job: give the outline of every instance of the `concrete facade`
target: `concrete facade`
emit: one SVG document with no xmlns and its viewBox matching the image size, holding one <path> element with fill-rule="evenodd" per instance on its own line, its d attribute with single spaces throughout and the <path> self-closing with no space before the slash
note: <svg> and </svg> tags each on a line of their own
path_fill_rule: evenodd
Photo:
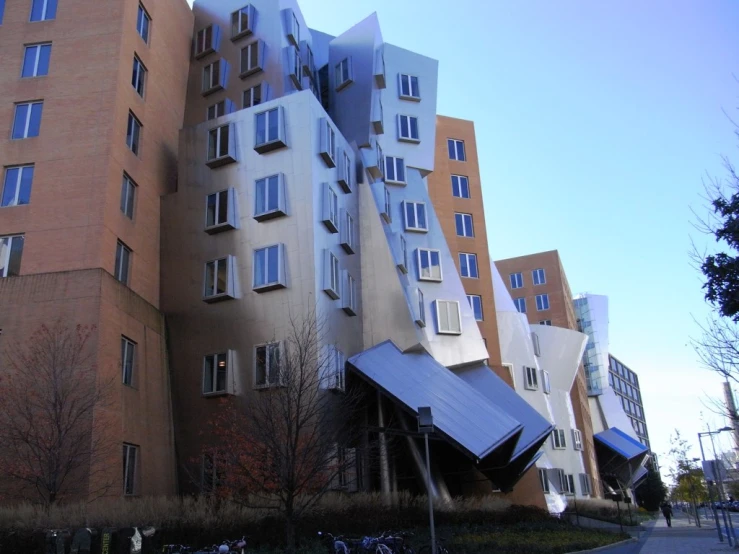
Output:
<svg viewBox="0 0 739 554">
<path fill-rule="evenodd" d="M 144 0 L 150 23 L 147 43 L 136 30 L 140 3 L 136 0 L 92 4 L 81 0 L 68 0 L 58 4 L 56 14 L 46 13 L 46 20 L 30 21 L 31 2 L 6 2 L 0 34 L 0 120 L 7 130 L 0 142 L 1 183 L 6 188 L 14 185 L 8 176 L 16 166 L 33 166 L 32 188 L 27 202 L 0 207 L 0 237 L 23 235 L 20 271 L 0 283 L 0 327 L 4 328 L 3 343 L 18 345 L 41 324 L 66 323 L 95 325 L 94 350 L 101 379 L 115 375 L 114 412 L 116 441 L 139 447 L 132 494 L 175 493 L 172 425 L 163 320 L 159 309 L 159 197 L 176 186 L 177 134 L 183 118 L 192 15 L 185 0 Z M 37 137 L 11 138 L 17 103 L 43 102 Z M 24 48 L 42 43 L 51 45 L 47 73 L 24 77 Z M 122 383 L 122 337 L 136 343 L 131 387 Z M 114 280 L 119 240 L 132 251 L 125 285 Z M 128 113 L 134 113 L 142 125 L 138 156 L 127 147 Z M 124 173 L 136 184 L 131 218 L 120 209 Z M 147 69 L 143 98 L 131 84 L 135 56 Z M 116 496 L 123 491 L 119 450 L 110 466 L 116 485 L 110 492 Z"/>
</svg>

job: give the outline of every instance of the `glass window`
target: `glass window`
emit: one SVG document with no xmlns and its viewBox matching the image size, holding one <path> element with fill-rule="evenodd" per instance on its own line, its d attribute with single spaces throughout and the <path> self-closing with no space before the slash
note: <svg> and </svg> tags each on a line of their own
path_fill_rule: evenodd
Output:
<svg viewBox="0 0 739 554">
<path fill-rule="evenodd" d="M 437 311 L 438 333 L 443 334 L 461 334 L 461 321 L 459 309 L 459 303 L 456 301 L 436 300 Z"/>
<path fill-rule="evenodd" d="M 137 458 L 138 447 L 130 444 L 123 444 L 123 481 L 124 495 L 134 495 L 136 491 Z"/>
<path fill-rule="evenodd" d="M 323 204 L 323 213 L 322 220 L 327 229 L 332 233 L 336 233 L 340 231 L 340 214 L 338 196 L 334 189 L 327 183 L 324 183 Z"/>
<path fill-rule="evenodd" d="M 130 260 L 132 252 L 125 244 L 119 241 L 117 243 L 114 273 L 115 278 L 123 284 L 128 286 L 130 275 Z"/>
<path fill-rule="evenodd" d="M 137 24 L 137 31 L 140 36 L 144 41 L 144 42 L 148 43 L 149 39 L 149 33 L 150 23 L 151 19 L 146 11 L 142 5 L 139 5 L 138 9 Z"/>
<path fill-rule="evenodd" d="M 16 106 L 12 136 L 13 139 L 22 139 L 36 137 L 39 135 L 43 108 L 43 102 L 32 102 L 16 104 Z"/>
<path fill-rule="evenodd" d="M 522 273 L 512 273 L 514 274 L 510 274 L 510 279 L 511 289 L 515 289 L 522 288 L 523 286 L 523 282 Z"/>
<path fill-rule="evenodd" d="M 203 67 L 202 80 L 202 94 L 207 95 L 220 89 L 224 86 L 221 81 L 222 65 L 221 59 Z"/>
<path fill-rule="evenodd" d="M 280 140 L 280 111 L 277 107 L 268 111 L 256 114 L 256 144 L 257 146 Z"/>
<path fill-rule="evenodd" d="M 547 319 L 548 320 L 542 320 L 538 323 L 541 325 L 545 325 L 550 326 L 552 325 L 552 321 Z"/>
<path fill-rule="evenodd" d="M 473 223 L 471 214 L 455 213 L 455 220 L 457 235 L 464 237 L 474 237 Z"/>
<path fill-rule="evenodd" d="M 248 5 L 232 13 L 232 38 L 235 39 L 252 33 L 253 31 L 252 27 L 253 23 L 253 11 L 252 6 Z"/>
<path fill-rule="evenodd" d="M 255 216 L 280 211 L 282 208 L 281 195 L 281 183 L 280 174 L 267 177 L 262 179 L 258 179 L 255 183 L 255 191 L 256 195 L 255 202 Z"/>
<path fill-rule="evenodd" d="M 550 488 L 549 481 L 546 469 L 538 469 L 539 478 L 542 489 L 545 494 L 550 494 Z"/>
<path fill-rule="evenodd" d="M 34 22 L 37 21 L 53 20 L 56 18 L 57 6 L 57 0 L 32 0 L 31 9 L 30 21 Z"/>
<path fill-rule="evenodd" d="M 124 174 L 122 182 L 121 197 L 120 208 L 123 214 L 127 216 L 129 219 L 133 219 L 134 208 L 135 200 L 136 184 L 132 181 L 128 175 Z"/>
<path fill-rule="evenodd" d="M 532 273 L 533 285 L 542 285 L 546 283 L 545 269 L 535 269 Z"/>
<path fill-rule="evenodd" d="M 202 56 L 215 50 L 214 41 L 214 25 L 210 25 L 205 28 L 198 31 L 196 35 L 195 48 L 195 56 L 198 57 Z"/>
<path fill-rule="evenodd" d="M 228 258 L 221 258 L 221 259 L 210 261 L 205 264 L 205 270 L 204 297 L 207 298 L 227 294 L 229 290 L 228 267 Z"/>
<path fill-rule="evenodd" d="M 280 369 L 281 361 L 280 342 L 266 344 L 255 347 L 255 387 L 262 387 L 277 386 L 281 384 L 281 373 Z"/>
<path fill-rule="evenodd" d="M 538 379 L 537 370 L 535 367 L 531 367 L 525 366 L 524 369 L 525 376 L 525 380 L 524 384 L 526 389 L 531 390 L 538 390 Z"/>
<path fill-rule="evenodd" d="M 399 138 L 402 140 L 416 142 L 420 141 L 418 118 L 414 116 L 404 115 L 399 115 Z"/>
<path fill-rule="evenodd" d="M 209 132 L 208 155 L 208 161 L 214 160 L 225 157 L 229 155 L 229 145 L 230 125 L 224 125 L 210 130 Z"/>
<path fill-rule="evenodd" d="M 132 85 L 139 95 L 143 98 L 144 96 L 144 90 L 147 71 L 145 67 L 141 61 L 137 56 L 134 56 L 133 65 L 132 81 Z"/>
<path fill-rule="evenodd" d="M 0 237 L 0 277 L 5 277 L 18 276 L 20 273 L 20 267 L 24 241 L 24 235 L 10 236 Z"/>
<path fill-rule="evenodd" d="M 262 63 L 262 55 L 264 47 L 262 41 L 255 41 L 245 46 L 241 51 L 240 74 L 242 78 L 260 71 L 263 70 Z"/>
<path fill-rule="evenodd" d="M 336 90 L 340 90 L 349 85 L 352 81 L 351 60 L 346 58 L 336 65 L 335 72 L 335 86 Z"/>
<path fill-rule="evenodd" d="M 468 199 L 470 196 L 469 182 L 467 176 L 452 175 L 451 178 L 452 183 L 453 195 L 455 197 Z"/>
<path fill-rule="evenodd" d="M 466 161 L 466 158 L 464 141 L 455 139 L 448 139 L 448 151 L 450 160 L 462 161 Z"/>
<path fill-rule="evenodd" d="M 460 267 L 460 272 L 462 277 L 475 278 L 479 278 L 477 260 L 476 254 L 464 253 L 459 253 Z"/>
<path fill-rule="evenodd" d="M 208 228 L 228 223 L 229 209 L 228 203 L 229 201 L 229 190 L 224 190 L 207 196 L 206 201 L 206 228 Z"/>
<path fill-rule="evenodd" d="M 34 172 L 34 165 L 28 165 L 26 166 L 15 166 L 7 167 L 5 171 L 5 176 L 0 207 L 9 207 L 29 204 Z"/>
<path fill-rule="evenodd" d="M 138 155 L 140 143 L 141 125 L 140 121 L 129 111 L 127 130 L 126 143 L 129 148 L 134 154 Z"/>
<path fill-rule="evenodd" d="M 442 281 L 442 275 L 440 259 L 440 251 L 420 248 L 418 251 L 419 280 L 425 280 Z"/>
<path fill-rule="evenodd" d="M 385 156 L 385 181 L 387 182 L 406 183 L 404 160 L 403 158 L 389 156 Z"/>
<path fill-rule="evenodd" d="M 526 313 L 526 299 L 524 298 L 517 298 L 513 300 L 515 305 L 519 313 Z"/>
<path fill-rule="evenodd" d="M 260 84 L 250 88 L 244 91 L 243 96 L 243 107 L 244 109 L 252 107 L 261 104 L 263 101 L 263 87 L 261 83 Z"/>
<path fill-rule="evenodd" d="M 0 0 L 0 25 L 2 25 L 3 21 L 4 12 L 5 4 L 5 0 Z"/>
<path fill-rule="evenodd" d="M 342 307 L 347 314 L 352 315 L 357 315 L 357 301 L 356 280 L 346 271 L 345 289 L 343 292 L 343 305 Z"/>
<path fill-rule="evenodd" d="M 279 244 L 268 247 L 255 250 L 254 255 L 254 263 L 253 288 L 259 288 L 279 284 L 281 283 L 281 268 L 282 262 Z"/>
<path fill-rule="evenodd" d="M 411 202 L 405 201 L 405 230 L 420 231 L 427 231 L 428 229 L 425 206 L 425 203 L 415 202 Z"/>
<path fill-rule="evenodd" d="M 418 311 L 418 318 L 417 322 L 424 327 L 426 324 L 425 305 L 423 291 L 419 288 L 417 289 Z"/>
<path fill-rule="evenodd" d="M 553 447 L 556 449 L 566 449 L 566 435 L 564 429 L 555 429 L 552 431 Z"/>
<path fill-rule="evenodd" d="M 123 384 L 130 386 L 133 386 L 135 363 L 135 350 L 136 344 L 126 337 L 122 336 L 121 341 L 122 379 Z"/>
<path fill-rule="evenodd" d="M 25 51 L 23 63 L 22 74 L 22 78 L 44 76 L 48 75 L 51 49 L 51 43 L 26 46 Z"/>
<path fill-rule="evenodd" d="M 536 296 L 536 301 L 537 311 L 549 310 L 549 301 L 548 294 L 541 294 Z"/>
<path fill-rule="evenodd" d="M 202 390 L 203 394 L 213 394 L 226 392 L 228 369 L 228 358 L 227 353 L 221 353 L 208 355 L 204 356 Z"/>
<path fill-rule="evenodd" d="M 420 100 L 419 83 L 418 77 L 405 74 L 400 74 L 400 98 Z"/>
<path fill-rule="evenodd" d="M 549 372 L 545 370 L 541 370 L 542 380 L 542 387 L 544 394 L 551 394 L 551 385 L 550 376 Z M 538 335 L 532 334 L 536 337 Z"/>
<path fill-rule="evenodd" d="M 392 206 L 391 201 L 391 195 L 389 190 L 385 185 L 384 190 L 384 210 L 383 215 L 386 222 L 389 223 L 392 221 L 392 215 L 391 210 Z"/>
<path fill-rule="evenodd" d="M 324 290 L 332 299 L 338 299 L 340 295 L 340 266 L 338 258 L 327 249 L 325 250 L 326 270 L 324 284 Z"/>
<path fill-rule="evenodd" d="M 207 108 L 207 120 L 212 120 L 225 115 L 226 111 L 226 105 L 225 101 L 221 101 L 212 105 Z"/>
<path fill-rule="evenodd" d="M 481 322 L 483 319 L 483 315 L 482 300 L 481 296 L 477 295 L 467 295 L 467 298 L 472 309 L 476 320 Z"/>
</svg>

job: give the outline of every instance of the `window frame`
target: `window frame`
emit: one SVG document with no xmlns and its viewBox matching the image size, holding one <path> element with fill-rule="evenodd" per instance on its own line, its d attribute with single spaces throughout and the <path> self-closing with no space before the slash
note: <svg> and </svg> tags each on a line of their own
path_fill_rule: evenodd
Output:
<svg viewBox="0 0 739 554">
<path fill-rule="evenodd" d="M 566 450 L 567 446 L 566 436 L 565 429 L 555 427 L 552 431 L 552 448 L 556 450 Z"/>
<path fill-rule="evenodd" d="M 33 22 L 52 21 L 56 19 L 56 15 L 58 8 L 58 0 L 31 0 L 31 11 L 29 17 L 29 22 Z M 40 19 L 33 19 L 34 9 L 38 1 L 42 3 L 41 11 L 42 11 Z M 52 17 L 49 17 L 49 8 L 51 4 L 53 12 Z"/>
<path fill-rule="evenodd" d="M 124 172 L 122 182 L 121 199 L 120 210 L 126 217 L 133 221 L 135 212 L 137 193 L 137 188 L 138 186 L 128 174 Z"/>
<path fill-rule="evenodd" d="M 320 154 L 326 165 L 331 168 L 336 167 L 337 152 L 336 145 L 336 132 L 328 118 L 321 118 L 320 123 L 321 128 L 320 131 L 321 135 L 320 142 Z"/>
<path fill-rule="evenodd" d="M 20 275 L 20 266 L 22 258 L 23 249 L 25 242 L 25 234 L 18 234 L 16 235 L 10 235 L 0 236 L 0 244 L 7 240 L 7 246 L 4 250 L 0 249 L 0 255 L 4 255 L 0 260 L 0 278 L 16 276 Z M 17 260 L 13 265 L 17 266 L 11 274 L 11 263 L 13 262 L 12 257 L 15 252 Z M 15 249 L 13 248 L 15 241 L 20 241 L 21 245 L 19 249 Z"/>
<path fill-rule="evenodd" d="M 242 109 L 246 109 L 254 107 L 262 104 L 268 100 L 265 97 L 266 84 L 263 81 L 257 84 L 244 90 L 242 94 Z M 255 103 L 254 101 L 256 96 L 255 91 L 259 90 L 258 91 L 259 101 Z M 249 104 L 247 105 L 246 99 L 249 94 Z"/>
<path fill-rule="evenodd" d="M 240 50 L 239 67 L 239 77 L 243 79 L 260 72 L 264 71 L 264 66 L 265 62 L 264 57 L 265 43 L 261 40 L 255 40 L 243 46 Z M 252 51 L 256 48 L 256 54 Z M 244 62 L 246 59 L 246 65 Z"/>
<path fill-rule="evenodd" d="M 391 194 L 387 186 L 383 186 L 384 210 L 381 215 L 387 224 L 392 223 L 392 203 Z"/>
<path fill-rule="evenodd" d="M 11 133 L 11 140 L 23 140 L 31 138 L 37 138 L 40 134 L 40 128 L 43 116 L 43 110 L 44 100 L 39 100 L 37 101 L 29 101 L 16 103 L 15 108 Z M 25 106 L 27 110 L 23 128 L 23 132 L 22 136 L 15 136 L 16 125 L 18 122 L 18 109 Z M 39 115 L 38 128 L 38 132 L 34 135 L 30 135 L 32 124 L 34 106 L 41 106 Z"/>
<path fill-rule="evenodd" d="M 551 394 L 551 380 L 549 372 L 547 370 L 541 369 L 542 377 L 542 391 L 546 394 Z"/>
<path fill-rule="evenodd" d="M 474 223 L 472 214 L 460 212 L 455 212 L 455 230 L 458 237 L 471 238 L 475 238 Z M 463 234 L 459 234 L 459 221 L 463 222 L 462 223 L 462 228 Z M 469 219 L 469 230 L 467 223 Z M 461 217 L 460 221 L 457 217 Z"/>
<path fill-rule="evenodd" d="M 207 397 L 224 395 L 229 393 L 229 381 L 231 370 L 231 358 L 230 353 L 227 349 L 226 351 L 207 354 L 203 356 L 203 361 L 201 385 L 201 395 Z M 218 383 L 219 363 L 221 362 L 220 357 L 222 357 L 225 364 L 223 389 L 218 389 Z M 209 359 L 212 359 L 211 374 L 207 375 Z M 210 390 L 206 390 L 206 377 L 209 377 L 210 385 Z"/>
<path fill-rule="evenodd" d="M 464 175 L 452 174 L 451 177 L 452 189 L 452 193 L 453 197 L 463 199 L 471 199 L 471 194 L 469 182 L 469 177 Z M 466 196 L 464 193 L 466 187 Z"/>
<path fill-rule="evenodd" d="M 407 241 L 403 234 L 399 234 L 400 252 L 401 258 L 397 265 L 399 270 L 404 274 L 408 274 L 409 272 L 408 252 Z"/>
<path fill-rule="evenodd" d="M 543 285 L 547 283 L 546 277 L 546 273 L 544 268 L 538 268 L 533 270 L 532 271 L 532 282 L 534 286 Z"/>
<path fill-rule="evenodd" d="M 340 244 L 347 254 L 354 254 L 356 250 L 356 233 L 354 219 L 350 212 L 345 209 L 341 209 L 342 216 L 341 219 L 340 240 Z"/>
<path fill-rule="evenodd" d="M 139 454 L 140 446 L 127 443 L 123 443 L 123 459 L 124 463 L 123 470 L 123 492 L 124 496 L 137 496 Z"/>
<path fill-rule="evenodd" d="M 336 300 L 340 298 L 341 294 L 341 282 L 342 272 L 339 257 L 332 252 L 330 248 L 324 249 L 324 263 L 323 290 L 332 300 Z"/>
<path fill-rule="evenodd" d="M 477 258 L 477 254 L 473 253 L 460 252 L 459 255 L 460 272 L 460 276 L 464 278 L 479 279 L 479 268 Z M 474 264 L 474 273 L 471 269 L 470 260 L 473 260 Z M 463 265 L 463 258 L 465 262 Z M 466 271 L 464 270 L 466 267 Z"/>
<path fill-rule="evenodd" d="M 348 56 L 335 65 L 334 70 L 334 86 L 336 93 L 344 89 L 354 82 L 353 79 L 353 69 L 351 56 Z"/>
<path fill-rule="evenodd" d="M 484 321 L 484 317 L 482 299 L 481 295 L 471 294 L 467 294 L 467 298 L 471 308 L 473 312 L 474 317 L 476 321 Z M 475 301 L 479 304 L 479 318 L 478 315 L 478 308 Z"/>
<path fill-rule="evenodd" d="M 539 323 L 541 325 L 548 326 L 552 326 L 552 320 L 550 319 L 540 320 Z"/>
<path fill-rule="evenodd" d="M 134 53 L 132 81 L 132 85 L 134 89 L 141 98 L 145 98 L 146 83 L 148 74 L 148 71 L 138 55 Z"/>
<path fill-rule="evenodd" d="M 524 389 L 534 391 L 539 390 L 538 372 L 536 367 L 528 366 L 524 366 Z"/>
<path fill-rule="evenodd" d="M 546 469 L 538 469 L 540 483 L 542 487 L 544 494 L 551 494 L 550 484 L 548 476 Z"/>
<path fill-rule="evenodd" d="M 416 250 L 416 258 L 418 270 L 418 275 L 417 279 L 420 281 L 441 282 L 443 281 L 443 272 L 441 256 L 441 250 L 421 247 Z M 432 265 L 432 258 L 435 253 L 438 259 L 438 278 L 434 276 L 433 267 L 437 267 Z M 428 261 L 429 275 L 424 277 L 423 260 L 423 256 L 428 255 Z"/>
<path fill-rule="evenodd" d="M 286 196 L 285 177 L 283 173 L 277 173 L 254 180 L 254 202 L 253 219 L 259 221 L 263 221 L 287 215 L 286 206 Z M 261 211 L 258 203 L 260 196 L 259 191 L 260 183 L 263 183 L 264 191 L 262 195 L 264 202 Z M 276 207 L 271 209 L 269 207 L 274 195 L 276 198 Z"/>
<path fill-rule="evenodd" d="M 236 196 L 234 187 L 216 191 L 205 196 L 205 206 L 204 231 L 209 234 L 214 234 L 223 231 L 236 228 Z M 221 195 L 226 195 L 225 206 L 225 218 L 221 218 Z M 211 203 L 210 198 L 214 198 L 213 223 L 209 225 L 209 215 Z"/>
<path fill-rule="evenodd" d="M 404 226 L 404 230 L 408 232 L 414 232 L 427 233 L 429 230 L 428 212 L 426 206 L 426 202 L 405 200 L 403 202 Z M 414 225 L 409 225 L 409 208 L 412 208 L 414 223 Z M 422 213 L 424 226 L 418 225 L 419 221 L 419 213 Z"/>
<path fill-rule="evenodd" d="M 209 260 L 204 263 L 204 267 L 202 295 L 203 302 L 211 303 L 222 300 L 229 299 L 234 297 L 234 279 L 233 272 L 234 258 L 230 255 L 225 256 Z M 225 290 L 219 293 L 217 287 L 219 270 L 221 264 L 225 265 L 226 280 L 225 285 Z M 212 273 L 213 292 L 208 294 L 208 279 L 209 273 Z M 211 264 L 213 269 L 210 269 Z"/>
<path fill-rule="evenodd" d="M 133 112 L 129 110 L 127 127 L 126 144 L 129 150 L 138 157 L 141 152 L 141 138 L 143 126 L 140 121 Z"/>
<path fill-rule="evenodd" d="M 255 8 L 250 4 L 246 4 L 245 6 L 231 13 L 231 40 L 236 41 L 242 38 L 253 34 L 254 26 Z M 242 28 L 243 20 L 241 16 L 246 9 L 247 25 L 246 29 Z"/>
<path fill-rule="evenodd" d="M 426 312 L 424 296 L 423 291 L 420 287 L 415 287 L 416 299 L 416 306 L 417 312 L 415 322 L 420 327 L 426 327 Z"/>
<path fill-rule="evenodd" d="M 122 378 L 122 384 L 129 387 L 135 388 L 137 349 L 137 343 L 125 335 L 121 335 L 121 356 Z"/>
<path fill-rule="evenodd" d="M 252 289 L 256 292 L 264 292 L 287 287 L 285 266 L 286 262 L 285 258 L 286 256 L 284 245 L 281 243 L 274 243 L 258 248 L 254 248 L 252 254 Z M 258 252 L 265 252 L 264 275 L 265 279 L 263 283 L 257 284 L 257 268 L 256 259 Z M 277 255 L 277 279 L 273 281 L 269 281 L 269 269 L 270 255 Z"/>
<path fill-rule="evenodd" d="M 142 3 L 139 3 L 137 17 L 136 29 L 139 36 L 147 45 L 149 44 L 151 24 L 151 17 Z"/>
<path fill-rule="evenodd" d="M 419 102 L 421 101 L 420 88 L 420 80 L 418 76 L 410 74 L 399 73 L 398 81 L 399 87 L 398 91 L 399 95 L 399 99 L 404 100 Z M 408 94 L 405 94 L 404 89 L 404 78 L 407 78 L 408 88 Z M 415 90 L 416 94 L 414 94 L 413 85 L 413 79 L 415 79 Z"/>
<path fill-rule="evenodd" d="M 340 219 L 340 209 L 339 196 L 330 183 L 323 183 L 322 206 L 322 222 L 328 231 L 332 233 L 339 233 L 341 224 Z"/>
<path fill-rule="evenodd" d="M 384 179 L 386 183 L 400 184 L 404 185 L 407 184 L 404 158 L 393 156 L 385 156 L 384 158 L 385 166 Z M 392 176 L 388 176 L 390 175 L 389 167 L 392 167 Z M 398 178 L 398 173 L 402 173 L 402 179 Z M 398 171 L 399 167 L 401 171 Z"/>
<path fill-rule="evenodd" d="M 398 118 L 397 122 L 398 126 L 398 140 L 402 142 L 419 143 L 421 142 L 419 117 L 417 116 L 406 114 L 398 114 Z M 408 132 L 407 136 L 403 134 L 403 128 L 404 118 Z M 415 121 L 416 136 L 414 138 L 412 130 L 413 128 L 412 122 Z"/>
<path fill-rule="evenodd" d="M 509 274 L 509 281 L 511 286 L 511 290 L 519 289 L 524 287 L 523 276 L 523 272 L 513 273 Z"/>
<path fill-rule="evenodd" d="M 524 297 L 519 297 L 513 299 L 515 305 L 518 312 L 523 314 L 527 313 L 526 298 Z M 523 310 L 521 310 L 521 306 L 523 306 Z"/>
<path fill-rule="evenodd" d="M 460 303 L 456 300 L 447 300 L 437 299 L 435 301 L 437 325 L 437 334 L 452 335 L 461 335 L 463 330 Z M 457 330 L 449 328 L 445 328 L 442 324 L 441 313 L 441 308 L 442 304 L 446 304 L 448 308 L 448 312 L 450 314 L 449 308 L 454 307 L 459 325 L 459 329 Z"/>
<path fill-rule="evenodd" d="M 255 130 L 255 135 L 254 150 L 261 154 L 269 152 L 273 150 L 287 146 L 286 138 L 284 110 L 282 106 L 276 106 L 254 114 Z M 264 139 L 261 143 L 259 140 L 259 118 L 264 117 Z M 272 129 L 271 122 L 272 118 L 277 118 L 276 126 L 277 132 L 277 137 L 271 137 L 270 132 Z"/>
<path fill-rule="evenodd" d="M 284 376 L 282 372 L 283 345 L 282 341 L 271 341 L 254 345 L 253 350 L 253 387 L 258 390 L 276 387 L 280 387 L 284 385 Z M 257 381 L 258 366 L 257 368 L 258 354 L 258 350 L 263 347 L 265 351 L 264 361 L 265 360 L 264 376 L 265 378 L 264 384 Z M 273 372 L 272 363 L 271 348 L 276 348 L 278 358 L 277 379 L 273 381 L 271 377 Z"/>
<path fill-rule="evenodd" d="M 30 204 L 30 197 L 33 187 L 33 182 L 35 171 L 35 164 L 25 164 L 21 165 L 13 165 L 5 167 L 2 190 L 0 193 L 0 208 L 5 208 L 22 206 Z M 30 182 L 27 193 L 28 201 L 21 204 L 21 195 L 24 176 L 25 172 L 30 169 Z M 9 203 L 5 204 L 6 190 L 10 186 L 14 187 L 13 199 Z M 18 170 L 18 175 L 14 183 L 10 183 L 10 172 L 14 170 Z"/>
<path fill-rule="evenodd" d="M 21 78 L 24 79 L 34 78 L 48 76 L 50 69 L 50 59 L 52 46 L 52 42 L 43 42 L 39 43 L 28 44 L 24 45 L 24 52 L 23 61 L 21 69 Z M 47 46 L 49 50 L 48 55 L 48 60 L 46 69 L 46 73 L 39 74 L 38 72 L 41 59 L 42 49 Z M 29 50 L 36 49 L 34 58 L 32 71 L 30 75 L 26 75 L 26 65 L 27 57 Z"/>
<path fill-rule="evenodd" d="M 228 162 L 235 161 L 235 146 L 233 142 L 236 134 L 231 131 L 236 127 L 231 123 L 226 123 L 221 125 L 216 125 L 208 130 L 206 163 L 211 168 L 220 166 L 224 162 Z M 212 137 L 215 136 L 215 156 L 211 156 Z M 224 142 L 226 146 L 225 153 L 223 149 Z M 224 130 L 225 128 L 226 139 L 224 140 Z"/>
<path fill-rule="evenodd" d="M 356 279 L 350 274 L 348 270 L 343 270 L 342 287 L 342 308 L 349 316 L 356 316 L 358 312 L 357 295 L 357 288 Z"/>
<path fill-rule="evenodd" d="M 537 311 L 546 311 L 550 309 L 550 304 L 549 300 L 548 293 L 542 293 L 535 296 L 536 302 Z"/>
<path fill-rule="evenodd" d="M 576 429 L 572 429 L 573 437 L 573 446 L 574 450 L 579 451 L 584 451 L 583 442 L 583 436 L 581 430 L 574 428 Z"/>
<path fill-rule="evenodd" d="M 464 140 L 451 138 L 447 138 L 447 144 L 449 159 L 455 161 L 466 162 L 466 146 Z M 462 150 L 462 159 L 459 158 L 459 147 L 460 143 Z M 452 157 L 452 143 L 454 146 L 454 154 Z"/>
<path fill-rule="evenodd" d="M 201 77 L 201 96 L 208 96 L 224 88 L 224 82 L 226 75 L 227 62 L 221 58 L 203 66 Z M 207 83 L 206 80 L 206 74 L 207 76 Z"/>
<path fill-rule="evenodd" d="M 126 286 L 130 286 L 131 274 L 131 263 L 133 252 L 121 239 L 117 240 L 116 253 L 116 260 L 114 272 L 114 277 L 122 284 Z M 125 264 L 125 275 L 123 275 L 123 267 Z M 124 253 L 126 254 L 124 262 Z"/>
<path fill-rule="evenodd" d="M 210 23 L 210 24 L 196 31 L 194 43 L 194 59 L 197 60 L 201 59 L 212 53 L 217 52 L 217 42 L 219 31 L 219 26 L 215 23 Z M 208 44 L 208 38 L 210 35 L 210 40 Z"/>
</svg>

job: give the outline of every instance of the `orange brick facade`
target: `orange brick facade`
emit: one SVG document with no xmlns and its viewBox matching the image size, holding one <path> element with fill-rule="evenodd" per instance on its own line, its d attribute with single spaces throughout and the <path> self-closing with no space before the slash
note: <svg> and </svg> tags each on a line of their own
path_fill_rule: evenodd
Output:
<svg viewBox="0 0 739 554">
<path fill-rule="evenodd" d="M 524 298 L 526 303 L 526 313 L 530 324 L 537 324 L 543 321 L 551 321 L 551 325 L 574 330 L 578 330 L 572 299 L 572 294 L 558 252 L 554 250 L 525 256 L 495 261 L 496 266 L 513 299 Z M 574 384 L 570 394 L 577 426 L 582 431 L 585 463 L 587 472 L 593 477 L 593 495 L 597 497 L 603 493 L 597 467 L 593 438 L 593 430 L 587 391 L 587 383 L 582 363 L 578 370 Z M 537 310 L 536 295 L 547 294 L 549 302 L 549 308 L 545 310 Z M 546 282 L 542 284 L 534 284 L 533 271 L 543 268 Z M 513 289 L 511 275 L 521 273 L 522 287 Z"/>
<path fill-rule="evenodd" d="M 163 315 L 159 312 L 160 277 L 160 197 L 176 187 L 176 161 L 179 131 L 183 119 L 193 17 L 185 0 L 141 0 L 151 20 L 148 44 L 137 33 L 139 0 L 92 2 L 85 0 L 60 0 L 54 19 L 30 22 L 31 0 L 7 1 L 0 31 L 0 99 L 0 186 L 9 166 L 34 164 L 33 179 L 29 204 L 0 208 L 0 236 L 24 235 L 19 275 L 0 280 L 0 328 L 4 329 L 0 349 L 19 344 L 42 324 L 50 325 L 60 319 L 72 327 L 79 323 L 97 327 L 91 343 L 101 380 L 116 379 L 112 412 L 116 441 L 139 446 L 135 493 L 160 494 L 176 492 L 174 449 Z M 43 109 L 38 137 L 11 140 L 17 102 L 43 101 Z M 25 46 L 51 43 L 48 75 L 21 78 Z M 136 344 L 133 387 L 121 381 L 121 339 L 124 335 Z M 113 278 L 118 240 L 126 244 L 132 252 L 128 285 L 121 284 Z M 124 172 L 137 184 L 133 216 L 129 218 L 121 211 L 121 191 Z M 143 125 L 138 157 L 126 145 L 128 113 L 133 112 Z M 132 86 L 133 56 L 137 56 L 148 70 L 143 99 Z M 116 479 L 122 481 L 119 449 L 110 465 Z M 113 493 L 121 495 L 122 484 Z"/>
</svg>

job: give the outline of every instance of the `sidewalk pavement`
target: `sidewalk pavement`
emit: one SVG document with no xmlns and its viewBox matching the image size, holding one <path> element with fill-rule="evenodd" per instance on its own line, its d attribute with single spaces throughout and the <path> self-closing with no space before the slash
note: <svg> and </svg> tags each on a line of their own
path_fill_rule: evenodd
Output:
<svg viewBox="0 0 739 554">
<path fill-rule="evenodd" d="M 723 543 L 719 542 L 718 536 L 713 521 L 702 522 L 703 527 L 697 529 L 692 518 L 689 524 L 686 514 L 676 511 L 675 515 L 672 520 L 672 527 L 668 528 L 664 519 L 661 515 L 658 520 L 646 524 L 647 531 L 643 533 L 641 539 L 612 549 L 605 550 L 603 554 L 643 554 L 700 554 L 718 552 L 738 552 L 729 547 L 725 537 Z"/>
</svg>

